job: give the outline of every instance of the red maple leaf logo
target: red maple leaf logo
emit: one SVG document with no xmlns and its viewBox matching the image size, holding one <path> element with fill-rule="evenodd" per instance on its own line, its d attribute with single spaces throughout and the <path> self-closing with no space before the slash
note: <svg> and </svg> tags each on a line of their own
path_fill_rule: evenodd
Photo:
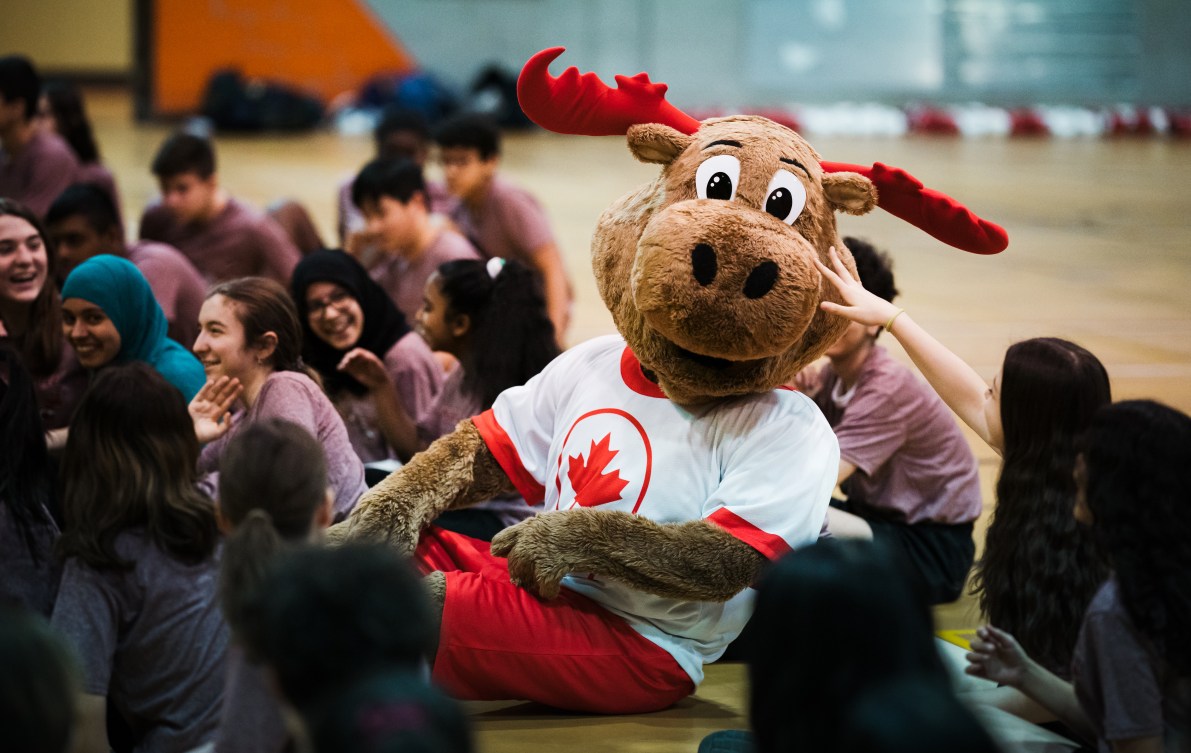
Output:
<svg viewBox="0 0 1191 753">
<path fill-rule="evenodd" d="M 620 477 L 618 469 L 608 473 L 604 473 L 609 463 L 615 458 L 619 451 L 610 449 L 610 432 L 598 442 L 593 441 L 585 463 L 582 454 L 569 457 L 568 470 L 568 478 L 576 496 L 575 500 L 578 505 L 588 507 L 614 502 L 621 499 L 621 492 L 629 482 Z"/>
</svg>

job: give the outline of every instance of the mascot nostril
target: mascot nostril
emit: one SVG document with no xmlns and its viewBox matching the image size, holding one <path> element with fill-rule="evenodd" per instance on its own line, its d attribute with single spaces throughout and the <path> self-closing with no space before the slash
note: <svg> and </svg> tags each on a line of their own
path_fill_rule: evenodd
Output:
<svg viewBox="0 0 1191 753">
<path fill-rule="evenodd" d="M 834 213 L 864 214 L 877 204 L 951 244 L 979 253 L 996 253 L 1008 243 L 1003 230 L 897 168 L 826 163 L 797 133 L 759 116 L 734 116 L 698 121 L 664 101 L 665 87 L 644 75 L 617 77 L 617 89 L 572 68 L 556 79 L 547 69 L 562 49 L 539 52 L 526 65 L 518 82 L 519 102 L 533 121 L 559 133 L 624 134 L 636 159 L 663 166 L 654 181 L 628 194 L 604 211 L 592 241 L 592 262 L 599 290 L 620 332 L 573 346 L 527 383 L 504 391 L 486 411 L 460 424 L 362 497 L 346 525 L 346 538 L 383 539 L 411 552 L 442 612 L 432 678 L 460 698 L 479 700 L 525 699 L 583 713 L 634 713 L 661 710 L 691 693 L 748 619 L 753 599 L 750 589 L 767 562 L 818 540 L 839 469 L 839 446 L 824 416 L 808 398 L 781 386 L 827 350 L 849 323 L 819 307 L 834 294 L 813 265 L 835 247 L 851 271 L 851 257 L 838 234 Z M 545 511 L 497 534 L 490 545 L 431 524 L 443 512 L 515 493 Z M 561 652 L 598 654 L 599 661 L 558 662 Z"/>
<path fill-rule="evenodd" d="M 750 273 L 746 281 L 743 291 L 746 297 L 753 299 L 758 299 L 766 295 L 774 286 L 777 280 L 779 268 L 775 262 L 768 260 L 756 266 Z"/>
<path fill-rule="evenodd" d="M 715 250 L 709 245 L 705 243 L 699 243 L 693 249 L 691 254 L 693 273 L 696 280 L 700 285 L 706 287 L 713 282 L 717 274 L 718 268 Z"/>
</svg>

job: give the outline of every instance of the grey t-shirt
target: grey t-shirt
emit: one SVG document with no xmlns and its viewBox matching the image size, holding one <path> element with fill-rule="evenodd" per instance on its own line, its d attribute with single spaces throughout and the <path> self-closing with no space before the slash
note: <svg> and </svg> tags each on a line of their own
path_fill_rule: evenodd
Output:
<svg viewBox="0 0 1191 753">
<path fill-rule="evenodd" d="M 213 741 L 218 727 L 229 635 L 217 602 L 218 553 L 197 565 L 185 565 L 157 547 L 142 531 L 121 532 L 114 543 L 118 556 L 135 564 L 131 571 L 95 570 L 74 557 L 66 562 L 51 625 L 73 645 L 83 670 L 83 692 L 105 697 L 128 723 L 137 742 L 134 749 L 139 753 L 181 752 Z"/>
<path fill-rule="evenodd" d="M 48 618 L 52 610 L 62 568 L 52 549 L 59 533 L 56 523 L 44 507 L 39 508 L 39 520 L 30 521 L 28 539 L 26 539 L 16 517 L 5 500 L 0 500 L 0 591 L 0 602 L 15 602 Z"/>
<path fill-rule="evenodd" d="M 1096 730 L 1099 750 L 1108 753 L 1111 749 L 1110 742 L 1141 737 L 1163 737 L 1165 751 L 1179 751 L 1189 742 L 1186 737 L 1191 718 L 1191 678 L 1172 678 L 1159 651 L 1135 627 L 1122 601 L 1118 582 L 1114 576 L 1104 583 L 1089 604 L 1075 649 L 1072 668 L 1073 682 L 1078 700 Z"/>
</svg>

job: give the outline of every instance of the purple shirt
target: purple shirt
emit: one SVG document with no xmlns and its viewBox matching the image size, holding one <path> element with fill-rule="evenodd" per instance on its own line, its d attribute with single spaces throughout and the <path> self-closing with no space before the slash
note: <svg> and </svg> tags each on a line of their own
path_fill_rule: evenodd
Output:
<svg viewBox="0 0 1191 753">
<path fill-rule="evenodd" d="M 839 396 L 840 380 L 828 365 L 823 384 L 815 399 L 840 441 L 840 458 L 856 466 L 856 472 L 842 483 L 850 505 L 871 509 L 880 516 L 908 524 L 924 522 L 955 524 L 976 520 L 982 508 L 976 461 L 953 416 L 936 393 L 905 366 L 894 360 L 883 347 L 874 345 L 849 395 Z"/>
<path fill-rule="evenodd" d="M 80 166 L 76 156 L 66 141 L 56 134 L 40 130 L 35 132 L 23 149 L 15 155 L 0 149 L 0 196 L 16 200 L 31 209 L 38 217 L 43 217 L 54 200 L 68 187 L 75 182 Z"/>
<path fill-rule="evenodd" d="M 497 177 L 492 180 L 487 194 L 476 208 L 461 202 L 450 215 L 463 234 L 475 244 L 480 251 L 488 257 L 501 257 L 517 260 L 535 270 L 534 254 L 545 245 L 554 243 L 555 239 L 543 209 L 535 198 L 525 190 L 508 183 Z"/>
<path fill-rule="evenodd" d="M 201 474 L 218 470 L 221 457 L 227 444 L 239 429 L 261 419 L 278 418 L 293 422 L 306 428 L 323 447 L 327 459 L 328 481 L 335 495 L 336 520 L 345 518 L 366 488 L 363 464 L 353 449 L 344 423 L 330 400 L 307 374 L 290 371 L 278 371 L 267 378 L 251 408 L 238 414 L 227 434 L 205 446 L 199 458 L 198 469 Z"/>
<path fill-rule="evenodd" d="M 198 335 L 198 313 L 205 298 L 207 285 L 202 276 L 190 261 L 176 249 L 165 244 L 148 241 L 140 241 L 128 247 L 128 258 L 146 278 L 158 303 L 161 307 L 169 324 L 168 336 L 190 350 Z"/>
<path fill-rule="evenodd" d="M 180 250 L 209 282 L 220 282 L 247 276 L 264 276 L 287 285 L 301 254 L 281 227 L 264 214 L 231 197 L 222 212 L 207 223 L 180 224 L 164 205 L 158 204 L 148 207 L 141 219 L 140 238 L 169 244 Z"/>
<path fill-rule="evenodd" d="M 459 259 L 481 259 L 478 252 L 465 237 L 444 227 L 435 239 L 421 254 L 418 258 L 412 261 L 402 256 L 392 255 L 384 259 L 369 272 L 370 276 L 386 291 L 409 322 L 415 321 L 418 312 L 422 307 L 424 290 L 426 282 L 442 263 Z"/>
<path fill-rule="evenodd" d="M 1137 631 L 1122 601 L 1118 582 L 1113 575 L 1101 587 L 1088 605 L 1073 656 L 1072 676 L 1077 698 L 1097 733 L 1099 751 L 1107 753 L 1111 750 L 1110 742 L 1140 737 L 1165 737 L 1164 751 L 1177 751 L 1190 740 L 1186 737 L 1191 721 L 1191 678 L 1172 678 L 1160 654 L 1147 638 Z"/>
<path fill-rule="evenodd" d="M 417 333 L 410 331 L 395 343 L 384 356 L 383 362 L 403 407 L 409 416 L 416 418 L 429 408 L 441 389 L 443 381 L 442 368 L 431 350 Z M 381 431 L 375 403 L 368 394 L 358 395 L 345 391 L 333 401 L 347 428 L 352 446 L 362 461 L 368 463 L 397 457 Z"/>
<path fill-rule="evenodd" d="M 139 742 L 136 752 L 185 751 L 214 740 L 219 719 L 228 639 L 227 629 L 217 603 L 218 555 L 196 565 L 185 565 L 157 547 L 142 531 L 121 532 L 114 543 L 119 557 L 135 564 L 131 570 L 95 570 L 74 557 L 67 561 L 50 625 L 73 646 L 83 671 L 83 692 L 105 697 L 131 726 Z"/>
</svg>

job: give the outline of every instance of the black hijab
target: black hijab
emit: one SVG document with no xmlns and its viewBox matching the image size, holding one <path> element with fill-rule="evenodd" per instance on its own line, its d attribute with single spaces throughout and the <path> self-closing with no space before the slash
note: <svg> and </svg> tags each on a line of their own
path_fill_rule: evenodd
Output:
<svg viewBox="0 0 1191 753">
<path fill-rule="evenodd" d="M 361 336 L 353 347 L 361 347 L 383 359 L 390 348 L 410 331 L 410 326 L 387 293 L 374 281 L 355 258 L 341 250 L 319 250 L 305 257 L 294 269 L 291 286 L 304 334 L 303 359 L 322 376 L 329 395 L 345 389 L 357 395 L 366 394 L 367 388 L 355 379 L 338 370 L 337 366 L 347 351 L 336 349 L 316 335 L 310 327 L 306 299 L 307 290 L 313 284 L 321 282 L 334 283 L 344 288 L 360 305 L 364 318 Z"/>
</svg>

